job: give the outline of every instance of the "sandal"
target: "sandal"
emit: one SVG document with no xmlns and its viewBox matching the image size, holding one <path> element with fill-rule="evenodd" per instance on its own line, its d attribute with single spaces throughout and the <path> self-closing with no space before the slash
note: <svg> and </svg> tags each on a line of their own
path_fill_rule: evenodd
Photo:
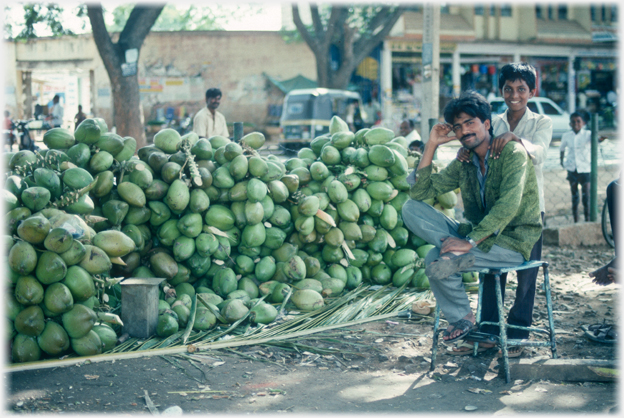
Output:
<svg viewBox="0 0 624 418">
<path fill-rule="evenodd" d="M 524 350 L 524 347 L 520 346 L 513 346 L 508 348 L 508 358 L 515 358 L 519 357 L 523 354 Z M 500 349 L 495 357 L 501 358 L 502 356 L 502 352 Z"/>
<path fill-rule="evenodd" d="M 588 326 L 584 325 L 581 327 L 584 331 L 585 335 L 592 340 L 601 343 L 612 344 L 616 343 L 617 339 L 617 333 L 613 326 L 614 325 L 607 324 L 603 322 L 602 324 L 596 324 Z"/>
<path fill-rule="evenodd" d="M 445 330 L 442 337 L 449 336 L 456 330 L 461 330 L 462 333 L 454 338 L 446 340 L 443 339 L 442 341 L 447 344 L 464 338 L 475 328 L 475 324 L 465 319 L 461 319 L 448 325 L 453 326 L 453 330 Z"/>
<path fill-rule="evenodd" d="M 468 253 L 458 255 L 451 253 L 445 253 L 428 265 L 425 270 L 425 275 L 431 280 L 437 280 L 444 279 L 458 272 L 464 271 L 474 265 L 475 259 L 474 254 Z"/>
<path fill-rule="evenodd" d="M 466 341 L 464 341 L 452 347 L 448 347 L 446 351 L 449 355 L 457 356 L 472 355 L 474 351 L 474 343 Z M 477 353 L 487 352 L 496 347 L 496 344 L 489 347 L 483 347 L 480 343 L 477 349 Z M 466 348 L 462 351 L 461 348 Z"/>
</svg>

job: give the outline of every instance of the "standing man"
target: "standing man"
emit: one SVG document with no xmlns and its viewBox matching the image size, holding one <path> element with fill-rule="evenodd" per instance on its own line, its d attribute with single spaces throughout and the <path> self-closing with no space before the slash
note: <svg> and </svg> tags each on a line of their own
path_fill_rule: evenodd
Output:
<svg viewBox="0 0 624 418">
<path fill-rule="evenodd" d="M 539 193 L 539 205 L 543 223 L 545 208 L 543 184 L 543 166 L 552 138 L 552 120 L 547 116 L 534 113 L 528 108 L 527 103 L 536 94 L 536 71 L 533 66 L 524 62 L 516 62 L 502 66 L 499 77 L 499 89 L 508 109 L 502 114 L 493 116 L 492 121 L 494 138 L 490 147 L 494 159 L 498 158 L 501 151 L 508 142 L 512 141 L 522 144 L 532 161 L 535 171 Z M 518 284 L 515 301 L 508 315 L 508 324 L 530 327 L 532 323 L 538 268 L 517 271 Z M 496 304 L 495 283 L 492 275 L 486 275 L 484 284 L 482 314 L 481 321 L 498 322 L 498 312 Z M 531 252 L 530 260 L 541 260 L 543 238 L 541 234 Z M 530 332 L 511 328 L 508 333 L 508 339 L 527 339 Z M 516 346 L 509 349 L 509 357 L 520 357 L 524 347 Z M 498 326 L 486 325 L 481 328 L 481 332 L 498 334 Z M 507 272 L 501 275 L 502 296 L 504 301 Z M 461 349 L 456 349 L 455 354 L 471 354 L 473 349 L 465 346 Z M 458 159 L 468 163 L 465 150 L 459 149 Z M 489 344 L 481 343 L 479 347 L 486 348 Z"/>
<path fill-rule="evenodd" d="M 405 138 L 409 144 L 413 141 L 419 141 L 422 139 L 416 130 L 414 122 L 412 119 L 404 119 L 401 123 L 399 127 L 399 134 Z"/>
<path fill-rule="evenodd" d="M 75 116 L 74 120 L 75 124 L 75 128 L 77 128 L 80 124 L 80 123 L 86 119 L 86 115 L 82 110 L 82 105 L 78 105 L 78 112 Z"/>
<path fill-rule="evenodd" d="M 216 110 L 219 107 L 222 94 L 221 90 L 217 88 L 211 88 L 206 91 L 205 97 L 207 106 L 199 111 L 195 116 L 193 120 L 193 130 L 201 138 L 209 138 L 213 136 L 219 135 L 229 139 L 229 133 L 224 115 Z"/>
<path fill-rule="evenodd" d="M 53 97 L 53 104 L 50 115 L 46 119 L 49 123 L 51 128 L 61 127 L 63 120 L 64 110 L 60 103 L 60 97 L 58 94 Z"/>
<path fill-rule="evenodd" d="M 435 247 L 430 250 L 425 259 L 426 273 L 437 302 L 449 323 L 442 339 L 448 343 L 465 337 L 473 329 L 476 319 L 471 309 L 469 300 L 462 283 L 461 271 L 477 271 L 484 268 L 514 267 L 529 259 L 531 250 L 541 233 L 542 228 L 539 209 L 539 196 L 535 171 L 524 147 L 515 141 L 509 141 L 501 151 L 499 158 L 494 159 L 489 148 L 492 137 L 490 105 L 483 96 L 475 92 L 465 92 L 462 96 L 449 102 L 444 111 L 445 123 L 436 124 L 432 130 L 417 168 L 406 179 L 412 185 L 409 194 L 411 199 L 406 202 L 402 210 L 403 220 L 408 229 Z M 469 223 L 458 223 L 422 201 L 458 188 L 461 190 L 465 218 Z M 439 173 L 432 173 L 432 160 L 437 147 L 456 139 L 470 152 L 468 165 L 455 160 Z"/>
</svg>

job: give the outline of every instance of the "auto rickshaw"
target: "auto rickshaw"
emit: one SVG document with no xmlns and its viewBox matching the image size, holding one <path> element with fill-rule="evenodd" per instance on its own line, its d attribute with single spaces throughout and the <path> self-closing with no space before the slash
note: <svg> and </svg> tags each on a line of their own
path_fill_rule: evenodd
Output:
<svg viewBox="0 0 624 418">
<path fill-rule="evenodd" d="M 288 153 L 294 153 L 303 147 L 307 147 L 314 138 L 329 132 L 330 122 L 333 116 L 337 116 L 349 123 L 355 125 L 350 128 L 355 131 L 360 128 L 359 123 L 363 118 L 360 112 L 362 101 L 359 93 L 350 91 L 320 88 L 300 89 L 290 91 L 285 97 L 280 122 L 281 133 L 280 138 L 280 147 Z"/>
</svg>

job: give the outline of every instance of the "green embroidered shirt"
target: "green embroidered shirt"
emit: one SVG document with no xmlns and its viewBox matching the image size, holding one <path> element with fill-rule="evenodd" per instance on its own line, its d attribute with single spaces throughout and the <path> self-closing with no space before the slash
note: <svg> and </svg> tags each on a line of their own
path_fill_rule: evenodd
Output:
<svg viewBox="0 0 624 418">
<path fill-rule="evenodd" d="M 487 236 L 477 247 L 487 253 L 494 244 L 520 253 L 527 261 L 534 245 L 540 237 L 542 229 L 537 182 L 534 167 L 523 146 L 511 140 L 504 148 L 499 158 L 495 159 L 490 156 L 488 160 L 489 168 L 485 184 L 485 209 L 481 200 L 479 183 L 477 179 L 477 167 L 471 163 L 463 163 L 455 159 L 444 169 L 438 173 L 433 173 L 431 165 L 417 171 L 415 183 L 411 187 L 409 194 L 412 199 L 423 200 L 460 188 L 464 209 L 464 217 L 470 222 L 461 224 L 458 231 L 460 235 L 478 241 Z"/>
</svg>

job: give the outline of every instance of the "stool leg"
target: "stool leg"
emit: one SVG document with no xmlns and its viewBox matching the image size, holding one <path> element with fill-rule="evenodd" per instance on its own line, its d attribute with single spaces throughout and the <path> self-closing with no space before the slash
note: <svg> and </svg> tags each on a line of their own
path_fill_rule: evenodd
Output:
<svg viewBox="0 0 624 418">
<path fill-rule="evenodd" d="M 430 371 L 433 371 L 435 368 L 436 355 L 437 355 L 439 328 L 440 316 L 440 309 L 439 304 L 436 304 L 435 313 L 433 336 L 432 340 L 433 342 L 432 346 Z"/>
<path fill-rule="evenodd" d="M 543 266 L 544 284 L 546 299 L 548 316 L 550 332 L 551 348 L 552 355 L 553 359 L 557 358 L 556 346 L 554 321 L 552 309 L 552 302 L 550 285 L 549 281 L 548 268 L 547 266 Z"/>
<path fill-rule="evenodd" d="M 482 301 L 484 282 L 484 274 L 480 273 L 479 276 L 479 282 L 478 299 L 476 317 L 476 321 L 475 323 L 477 327 L 477 331 L 480 331 L 480 326 L 482 310 Z M 478 347 L 479 343 L 474 341 L 473 350 L 473 356 L 477 356 L 478 352 Z"/>
<path fill-rule="evenodd" d="M 495 284 L 497 303 L 498 312 L 499 318 L 499 327 L 501 348 L 503 360 L 503 367 L 504 365 L 506 383 L 510 383 L 510 376 L 509 363 L 507 343 L 507 336 L 504 313 L 504 307 L 502 299 L 500 279 L 500 272 L 495 275 Z"/>
</svg>

